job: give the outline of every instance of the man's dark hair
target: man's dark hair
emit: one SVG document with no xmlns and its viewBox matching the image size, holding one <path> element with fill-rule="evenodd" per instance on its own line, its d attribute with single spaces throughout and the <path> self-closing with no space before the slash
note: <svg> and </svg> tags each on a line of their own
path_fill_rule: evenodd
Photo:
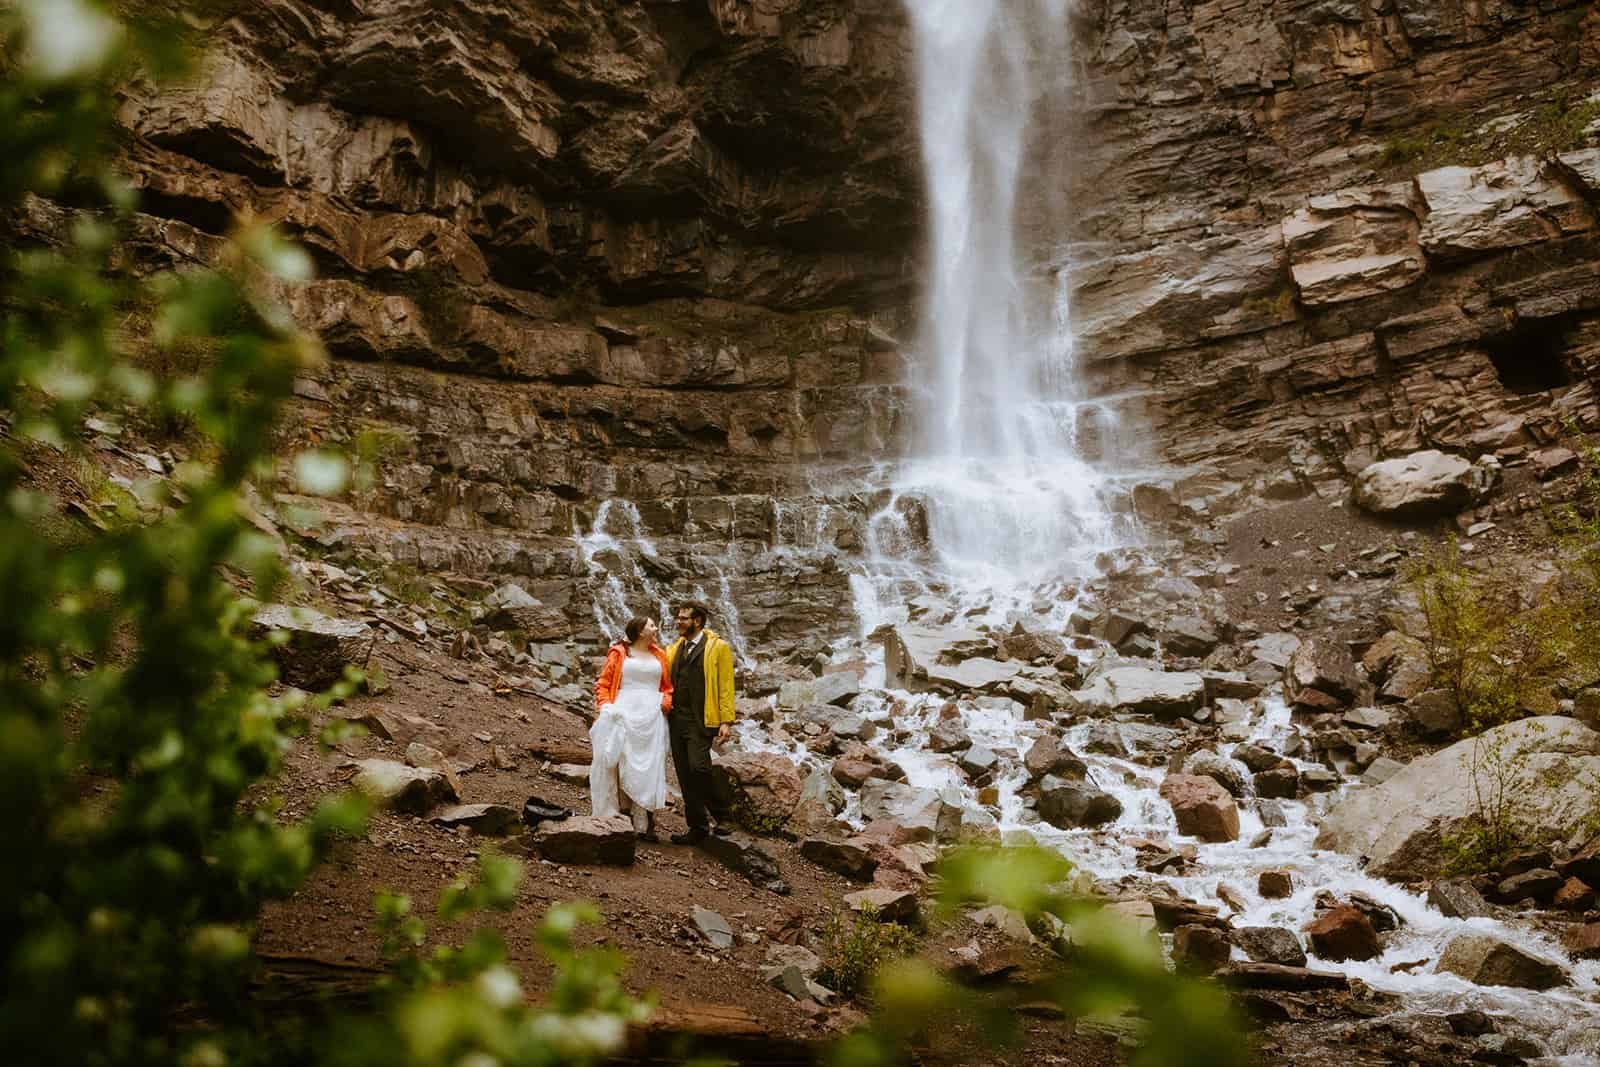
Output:
<svg viewBox="0 0 1600 1067">
<path fill-rule="evenodd" d="M 688 611 L 696 623 L 703 627 L 707 624 L 709 615 L 708 610 L 704 605 L 697 602 L 684 602 L 677 605 L 676 612 Z"/>
<path fill-rule="evenodd" d="M 633 617 L 626 624 L 624 630 L 627 641 L 631 644 L 636 642 L 648 621 L 647 617 Z"/>
</svg>

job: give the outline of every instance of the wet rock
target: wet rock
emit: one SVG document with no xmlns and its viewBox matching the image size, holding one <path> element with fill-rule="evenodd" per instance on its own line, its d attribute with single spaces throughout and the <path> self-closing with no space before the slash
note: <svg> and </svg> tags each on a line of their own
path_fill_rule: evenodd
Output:
<svg viewBox="0 0 1600 1067">
<path fill-rule="evenodd" d="M 1255 792 L 1259 797 L 1277 799 L 1294 799 L 1298 794 L 1300 774 L 1292 767 L 1282 767 L 1276 769 L 1264 771 L 1254 776 L 1253 781 Z"/>
<path fill-rule="evenodd" d="M 454 800 L 457 796 L 442 773 L 430 768 L 420 768 L 389 760 L 369 759 L 356 763 L 357 772 L 352 783 L 357 790 L 382 805 L 398 811 L 414 814 L 425 814 L 439 804 Z"/>
<path fill-rule="evenodd" d="M 829 727 L 834 737 L 841 741 L 867 741 L 877 734 L 877 724 L 856 715 L 845 715 L 834 720 Z"/>
<path fill-rule="evenodd" d="M 1069 653 L 1065 641 L 1053 634 L 1026 631 L 1019 622 L 1011 632 L 1001 638 L 999 645 L 1001 651 L 1008 658 L 1031 663 L 1041 660 L 1052 662 Z"/>
<path fill-rule="evenodd" d="M 1252 961 L 1301 968 L 1307 964 L 1307 956 L 1299 939 L 1293 931 L 1280 927 L 1242 927 L 1234 930 L 1232 934 L 1233 940 Z"/>
<path fill-rule="evenodd" d="M 1280 870 L 1265 870 L 1258 877 L 1258 894 L 1266 899 L 1285 899 L 1293 895 L 1294 889 L 1294 880 L 1290 871 Z"/>
<path fill-rule="evenodd" d="M 719 788 L 737 799 L 736 808 L 770 827 L 786 823 L 799 804 L 804 783 L 798 767 L 786 757 L 775 753 L 757 753 L 737 751 L 722 751 L 713 753 L 713 769 Z"/>
<path fill-rule="evenodd" d="M 843 895 L 843 903 L 853 911 L 862 912 L 870 911 L 876 914 L 880 921 L 900 923 L 907 925 L 915 924 L 919 917 L 919 905 L 917 893 L 883 888 L 872 888 Z"/>
<path fill-rule="evenodd" d="M 1295 650 L 1285 671 L 1285 697 L 1295 708 L 1313 711 L 1335 711 L 1348 706 L 1357 697 L 1361 683 L 1357 667 L 1346 646 L 1340 642 L 1319 638 L 1305 641 Z"/>
<path fill-rule="evenodd" d="M 1312 767 L 1300 772 L 1300 783 L 1308 792 L 1326 792 L 1337 788 L 1342 781 L 1337 772 L 1324 767 Z"/>
<path fill-rule="evenodd" d="M 1503 879 L 1495 886 L 1495 894 L 1501 901 L 1512 903 L 1531 898 L 1542 904 L 1547 903 L 1562 886 L 1564 879 L 1553 870 L 1541 868 L 1532 870 Z"/>
<path fill-rule="evenodd" d="M 1503 986 L 1541 990 L 1567 985 L 1571 981 L 1560 964 L 1535 957 L 1505 942 L 1486 934 L 1464 933 L 1455 936 L 1447 945 L 1436 966 L 1436 971 L 1455 974 L 1478 985 Z"/>
<path fill-rule="evenodd" d="M 813 768 L 807 775 L 801 789 L 800 803 L 814 802 L 831 814 L 837 814 L 843 810 L 847 803 L 847 798 L 839 782 L 826 771 L 821 768 Z"/>
<path fill-rule="evenodd" d="M 288 639 L 272 648 L 272 653 L 279 666 L 280 677 L 287 684 L 313 692 L 325 689 L 342 679 L 346 667 L 361 669 L 367 665 L 375 640 L 374 632 L 364 622 L 329 617 L 308 608 L 271 604 L 258 609 L 251 621 L 252 636 L 259 637 L 278 630 L 286 633 Z"/>
<path fill-rule="evenodd" d="M 757 886 L 780 895 L 787 895 L 790 890 L 774 857 L 748 834 L 735 832 L 725 835 L 711 835 L 700 844 L 701 850 L 724 867 Z"/>
<path fill-rule="evenodd" d="M 605 817 L 575 816 L 559 823 L 542 824 L 536 833 L 533 844 L 535 850 L 543 859 L 562 864 L 628 866 L 634 862 L 636 841 L 631 821 L 627 816 Z"/>
<path fill-rule="evenodd" d="M 1177 927 L 1173 932 L 1172 958 L 1180 971 L 1197 974 L 1211 974 L 1229 960 L 1232 946 L 1225 932 L 1206 926 L 1186 925 Z"/>
<path fill-rule="evenodd" d="M 1600 923 L 1592 923 L 1570 927 L 1563 937 L 1563 945 L 1574 960 L 1593 960 L 1600 959 Z"/>
<path fill-rule="evenodd" d="M 779 690 L 778 705 L 781 710 L 797 710 L 808 706 L 819 705 L 844 706 L 861 693 L 860 675 L 852 670 L 823 675 L 817 678 L 792 680 L 783 684 Z"/>
<path fill-rule="evenodd" d="M 1024 758 L 1024 765 L 1031 780 L 1036 780 L 1049 775 L 1075 780 L 1082 780 L 1087 774 L 1087 765 L 1060 742 L 1060 738 L 1053 734 L 1045 734 L 1033 742 Z"/>
<path fill-rule="evenodd" d="M 1306 927 L 1313 950 L 1319 957 L 1333 961 L 1368 960 L 1380 955 L 1382 950 L 1376 931 L 1364 911 L 1349 905 L 1342 905 L 1325 911 Z"/>
<path fill-rule="evenodd" d="M 1596 837 L 1565 862 L 1557 865 L 1557 871 L 1567 876 L 1579 878 L 1591 886 L 1600 889 L 1600 837 Z"/>
<path fill-rule="evenodd" d="M 1288 761 L 1282 756 L 1263 747 L 1251 744 L 1239 744 L 1233 751 L 1233 758 L 1242 763 L 1253 773 L 1259 773 L 1287 765 Z"/>
<path fill-rule="evenodd" d="M 1188 775 L 1209 777 L 1218 782 L 1234 797 L 1243 797 L 1247 791 L 1243 774 L 1238 765 L 1231 760 L 1217 753 L 1206 750 L 1202 750 L 1191 754 L 1184 762 L 1181 772 Z"/>
<path fill-rule="evenodd" d="M 1446 1023 L 1457 1036 L 1474 1037 L 1493 1032 L 1495 1028 L 1493 1021 L 1486 1013 L 1476 1010 L 1465 1011 L 1446 1014 Z"/>
<path fill-rule="evenodd" d="M 1393 713 L 1381 707 L 1354 708 L 1343 716 L 1342 721 L 1345 725 L 1365 730 L 1382 731 L 1390 726 L 1394 717 Z"/>
<path fill-rule="evenodd" d="M 1404 705 L 1406 718 L 1411 727 L 1423 737 L 1435 739 L 1451 736 L 1459 732 L 1465 722 L 1454 698 L 1447 690 L 1425 690 L 1412 698 Z"/>
<path fill-rule="evenodd" d="M 999 757 L 993 750 L 981 745 L 974 745 L 959 756 L 958 765 L 974 783 L 988 782 L 999 765 Z"/>
<path fill-rule="evenodd" d="M 1075 696 L 1066 686 L 1035 678 L 1020 677 L 1010 682 L 1006 690 L 1009 696 L 1024 707 L 1024 719 L 1028 721 L 1049 720 L 1076 707 Z"/>
<path fill-rule="evenodd" d="M 809 838 L 801 843 L 800 852 L 803 857 L 824 868 L 856 881 L 870 881 L 879 863 L 868 843 L 856 839 L 838 840 L 823 838 Z"/>
<path fill-rule="evenodd" d="M 720 913 L 695 905 L 692 912 L 692 920 L 696 929 L 713 947 L 724 950 L 732 948 L 735 942 L 734 932 L 726 919 Z"/>
<path fill-rule="evenodd" d="M 1367 858 L 1367 873 L 1395 880 L 1423 880 L 1439 873 L 1451 858 L 1442 841 L 1465 830 L 1475 811 L 1474 797 L 1500 785 L 1517 798 L 1518 816 L 1532 839 L 1560 839 L 1590 819 L 1600 818 L 1600 735 L 1569 718 L 1546 715 L 1510 723 L 1417 760 L 1383 784 L 1351 791 L 1325 815 L 1315 845 Z M 1499 752 L 1506 779 L 1497 786 L 1475 752 L 1483 744 Z"/>
<path fill-rule="evenodd" d="M 1097 675 L 1076 695 L 1079 703 L 1088 708 L 1108 712 L 1145 714 L 1164 719 L 1173 719 L 1192 714 L 1205 705 L 1205 680 L 1195 672 L 1166 672 L 1146 667 L 1118 667 Z"/>
<path fill-rule="evenodd" d="M 1261 799 L 1256 802 L 1255 809 L 1264 826 L 1268 828 L 1284 828 L 1288 825 L 1287 818 L 1279 801 L 1275 799 Z"/>
<path fill-rule="evenodd" d="M 465 826 L 480 834 L 487 836 L 504 836 L 513 832 L 521 825 L 520 811 L 507 805 L 497 804 L 471 804 L 451 807 L 437 813 L 431 821 L 449 828 Z"/>
<path fill-rule="evenodd" d="M 1088 781 L 1074 781 L 1047 775 L 1040 783 L 1038 806 L 1039 815 L 1052 825 L 1063 829 L 1099 825 L 1116 820 L 1123 811 L 1120 801 Z"/>
<path fill-rule="evenodd" d="M 1489 904 L 1470 881 L 1463 879 L 1448 879 L 1434 882 L 1430 887 L 1427 896 L 1427 903 L 1447 917 L 1458 918 L 1488 917 L 1493 913 Z"/>
<path fill-rule="evenodd" d="M 927 746 L 932 752 L 949 753 L 972 747 L 973 741 L 957 720 L 942 721 L 929 731 Z"/>
<path fill-rule="evenodd" d="M 902 783 L 872 779 L 863 786 L 860 793 L 861 812 L 867 820 L 889 820 L 921 840 L 951 840 L 958 834 L 961 820 L 961 808 L 948 803 L 935 790 L 918 788 Z"/>
<path fill-rule="evenodd" d="M 1377 515 L 1401 519 L 1424 519 L 1455 514 L 1475 504 L 1486 496 L 1498 480 L 1499 466 L 1491 458 L 1476 465 L 1466 459 L 1434 450 L 1424 450 L 1404 457 L 1373 463 L 1357 476 L 1355 495 L 1358 506 Z"/>
<path fill-rule="evenodd" d="M 1169 775 L 1160 786 L 1160 795 L 1171 805 L 1177 820 L 1179 832 L 1213 842 L 1237 840 L 1239 831 L 1239 816 L 1234 800 L 1221 785 L 1211 778 L 1186 775 Z"/>
</svg>

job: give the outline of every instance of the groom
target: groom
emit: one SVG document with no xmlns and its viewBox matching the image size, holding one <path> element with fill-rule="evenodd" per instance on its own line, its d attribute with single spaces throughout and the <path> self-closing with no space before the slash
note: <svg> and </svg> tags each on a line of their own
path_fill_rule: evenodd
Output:
<svg viewBox="0 0 1600 1067">
<path fill-rule="evenodd" d="M 730 738 L 735 715 L 733 651 L 728 643 L 706 627 L 708 612 L 703 605 L 691 603 L 678 606 L 675 618 L 679 638 L 665 651 L 673 688 L 671 709 L 668 722 L 672 756 L 684 801 L 688 832 L 670 836 L 675 844 L 698 844 L 706 839 L 709 829 L 707 806 L 713 808 L 720 821 L 724 816 L 714 795 L 711 754 L 713 744 L 720 744 Z"/>
</svg>

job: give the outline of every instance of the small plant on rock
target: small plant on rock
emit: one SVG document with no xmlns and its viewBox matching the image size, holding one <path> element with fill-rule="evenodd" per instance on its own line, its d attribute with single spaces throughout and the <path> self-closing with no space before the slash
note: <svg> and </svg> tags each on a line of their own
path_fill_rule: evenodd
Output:
<svg viewBox="0 0 1600 1067">
<path fill-rule="evenodd" d="M 877 909 L 868 907 L 853 913 L 840 909 L 831 916 L 823 931 L 823 965 L 818 974 L 818 982 L 844 995 L 854 997 L 864 992 L 872 975 L 885 963 L 908 955 L 916 949 L 916 936 L 913 931 L 897 923 L 882 920 Z"/>
</svg>

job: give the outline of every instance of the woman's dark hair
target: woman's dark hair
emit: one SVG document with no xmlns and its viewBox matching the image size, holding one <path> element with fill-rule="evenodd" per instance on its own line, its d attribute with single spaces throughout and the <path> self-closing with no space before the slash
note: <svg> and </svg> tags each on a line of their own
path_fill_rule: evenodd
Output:
<svg viewBox="0 0 1600 1067">
<path fill-rule="evenodd" d="M 632 617 L 625 626 L 624 631 L 627 641 L 631 644 L 636 642 L 649 620 L 645 617 Z"/>
</svg>

